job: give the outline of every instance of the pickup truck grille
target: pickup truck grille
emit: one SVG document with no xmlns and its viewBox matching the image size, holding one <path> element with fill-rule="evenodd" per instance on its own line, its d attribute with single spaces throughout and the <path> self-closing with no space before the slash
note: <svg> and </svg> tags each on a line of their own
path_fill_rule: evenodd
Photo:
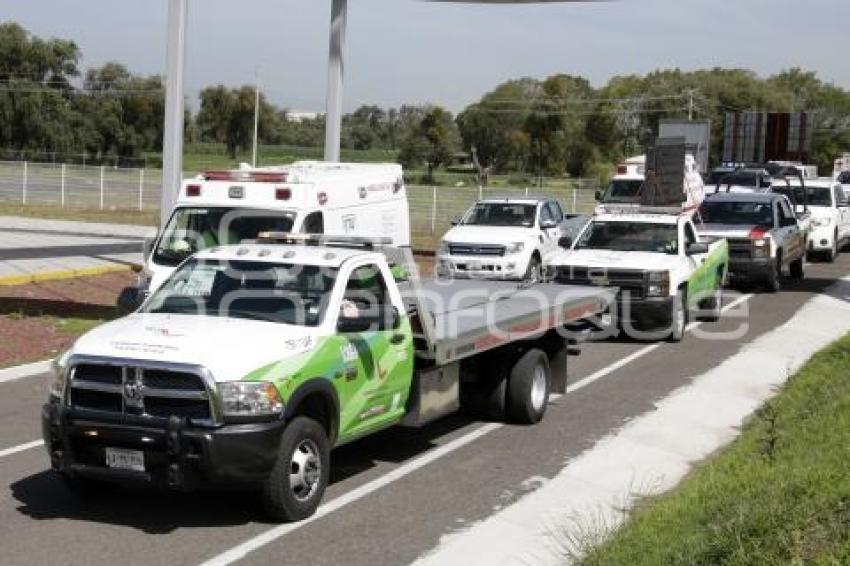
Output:
<svg viewBox="0 0 850 566">
<path fill-rule="evenodd" d="M 205 421 L 212 421 L 211 397 L 201 376 L 191 372 L 131 365 L 117 365 L 82 363 L 71 369 L 68 403 L 72 408 L 123 415 L 144 416 L 166 419 L 173 416 Z"/>
<path fill-rule="evenodd" d="M 645 294 L 645 275 L 643 271 L 633 270 L 601 269 L 582 267 L 558 267 L 556 281 L 563 284 L 569 284 L 595 286 L 619 287 L 621 293 L 628 292 L 631 298 L 643 298 Z"/>
<path fill-rule="evenodd" d="M 728 239 L 729 251 L 730 258 L 750 258 L 752 255 L 753 246 L 751 240 L 738 238 L 736 239 Z"/>
<path fill-rule="evenodd" d="M 486 244 L 449 244 L 449 251 L 451 255 L 482 256 L 505 256 L 505 246 Z"/>
</svg>

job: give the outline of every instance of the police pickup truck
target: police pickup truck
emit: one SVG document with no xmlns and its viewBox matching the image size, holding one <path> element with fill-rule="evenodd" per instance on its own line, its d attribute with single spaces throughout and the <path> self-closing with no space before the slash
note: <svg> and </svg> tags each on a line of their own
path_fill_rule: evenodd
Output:
<svg viewBox="0 0 850 566">
<path fill-rule="evenodd" d="M 519 423 L 535 423 L 543 417 L 550 391 L 564 391 L 566 380 L 550 373 L 550 359 L 566 360 L 563 325 L 602 313 L 613 299 L 611 290 L 541 284 L 519 285 L 505 282 L 421 281 L 413 275 L 398 284 L 389 258 L 394 250 L 355 245 L 364 239 L 304 236 L 292 243 L 291 236 L 267 235 L 268 242 L 209 248 L 184 261 L 147 299 L 137 312 L 88 332 L 56 361 L 49 397 L 42 411 L 43 433 L 52 466 L 72 488 L 86 493 L 103 481 L 148 483 L 181 490 L 201 485 L 234 483 L 257 487 L 269 515 L 276 520 L 299 520 L 315 512 L 328 482 L 331 448 L 397 424 L 420 426 L 465 406 L 478 414 Z"/>
<path fill-rule="evenodd" d="M 768 290 L 774 292 L 779 290 L 782 273 L 787 268 L 792 279 L 804 278 L 804 262 L 807 245 L 805 232 L 801 227 L 791 204 L 784 195 L 776 193 L 718 193 L 707 196 L 700 209 L 702 223 L 696 226 L 701 236 L 726 238 L 729 246 L 729 263 L 728 268 L 730 277 L 764 284 Z"/>
<path fill-rule="evenodd" d="M 722 303 L 722 291 L 729 263 L 728 247 L 725 239 L 699 236 L 690 214 L 682 213 L 680 207 L 608 207 L 604 212 L 595 214 L 575 242 L 564 237 L 561 251 L 550 259 L 554 272 L 549 272 L 559 283 L 619 288 L 617 322 L 628 335 L 642 339 L 658 339 L 664 337 L 672 341 L 679 341 L 683 338 L 690 314 L 694 312 L 707 319 L 718 319 Z"/>
</svg>

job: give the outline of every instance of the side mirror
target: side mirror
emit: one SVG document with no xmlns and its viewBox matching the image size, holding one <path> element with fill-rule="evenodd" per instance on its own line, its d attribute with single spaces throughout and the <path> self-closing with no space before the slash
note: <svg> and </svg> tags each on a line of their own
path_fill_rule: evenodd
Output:
<svg viewBox="0 0 850 566">
<path fill-rule="evenodd" d="M 117 300 L 117 306 L 124 314 L 132 312 L 139 308 L 139 307 L 143 301 L 143 296 L 137 287 L 125 287 L 120 293 Z"/>
<path fill-rule="evenodd" d="M 383 331 L 395 329 L 399 326 L 400 320 L 400 316 L 398 310 L 394 307 L 390 305 L 384 305 L 382 306 L 359 310 L 358 316 L 346 316 L 341 313 L 336 327 L 339 333 L 359 333 L 371 331 Z"/>
<path fill-rule="evenodd" d="M 551 229 L 557 227 L 558 224 L 553 220 L 544 220 L 546 221 L 541 221 L 540 226 L 542 230 Z"/>
<path fill-rule="evenodd" d="M 687 246 L 686 253 L 688 255 L 692 255 L 705 254 L 709 252 L 709 246 L 707 243 L 697 242 L 698 243 L 693 243 Z"/>
<path fill-rule="evenodd" d="M 594 194 L 594 197 L 597 202 L 602 202 L 603 200 L 603 192 L 600 190 L 596 190 Z"/>
<path fill-rule="evenodd" d="M 456 226 L 460 224 L 461 222 L 461 217 L 455 217 L 451 219 L 450 223 L 452 226 Z"/>
<path fill-rule="evenodd" d="M 573 239 L 569 236 L 562 236 L 558 241 L 558 246 L 564 249 L 571 249 L 573 244 Z"/>
</svg>

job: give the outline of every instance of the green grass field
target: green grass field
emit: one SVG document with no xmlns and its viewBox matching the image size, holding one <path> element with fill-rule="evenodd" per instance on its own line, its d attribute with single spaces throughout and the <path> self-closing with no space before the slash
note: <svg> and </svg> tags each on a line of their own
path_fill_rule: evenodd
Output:
<svg viewBox="0 0 850 566">
<path fill-rule="evenodd" d="M 754 564 L 850 564 L 850 354 L 850 334 L 813 357 L 786 385 L 780 394 L 762 408 L 746 426 L 741 436 L 729 447 L 696 469 L 680 486 L 667 494 L 646 500 L 638 506 L 625 526 L 600 548 L 590 551 L 584 560 L 585 565 Z"/>
</svg>

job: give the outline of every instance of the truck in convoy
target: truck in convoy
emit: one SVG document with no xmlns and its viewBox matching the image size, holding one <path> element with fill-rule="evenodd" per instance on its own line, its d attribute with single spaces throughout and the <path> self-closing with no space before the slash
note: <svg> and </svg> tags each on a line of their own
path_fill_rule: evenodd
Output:
<svg viewBox="0 0 850 566">
<path fill-rule="evenodd" d="M 728 274 L 730 278 L 764 284 L 769 291 L 775 292 L 780 289 L 782 272 L 787 269 L 792 279 L 802 279 L 804 275 L 804 263 L 807 246 L 807 233 L 801 226 L 793 207 L 787 197 L 779 193 L 768 192 L 764 193 L 721 193 L 709 195 L 703 203 L 699 212 L 702 223 L 696 224 L 698 233 L 702 236 L 726 238 L 729 248 Z"/>
<path fill-rule="evenodd" d="M 848 208 L 848 199 L 839 182 L 829 178 L 810 180 L 789 179 L 787 186 L 776 185 L 770 190 L 792 196 L 797 203 L 803 203 L 810 214 L 807 247 L 807 255 L 810 260 L 820 256 L 828 262 L 834 261 L 843 247 L 850 242 L 850 208 Z"/>
<path fill-rule="evenodd" d="M 618 288 L 616 321 L 626 334 L 641 339 L 665 338 L 677 342 L 682 340 L 691 312 L 707 320 L 716 320 L 721 314 L 723 289 L 729 264 L 728 242 L 723 238 L 701 236 L 694 225 L 692 213 L 685 213 L 678 207 L 610 206 L 595 214 L 575 241 L 565 238 L 561 243 L 562 250 L 550 259 L 555 281 L 563 284 Z"/>
<path fill-rule="evenodd" d="M 244 164 L 239 169 L 208 171 L 183 182 L 170 217 L 156 237 L 145 244 L 143 269 L 136 287 L 125 289 L 119 303 L 128 308 L 135 308 L 147 293 L 154 290 L 190 255 L 211 247 L 238 243 L 266 231 L 300 232 L 311 234 L 329 233 L 389 238 L 398 246 L 410 246 L 409 210 L 401 166 L 393 164 L 330 163 L 303 161 L 288 165 L 253 168 Z"/>
<path fill-rule="evenodd" d="M 556 250 L 569 222 L 557 200 L 549 197 L 526 197 L 522 198 L 494 198 L 482 200 L 476 203 L 460 218 L 453 220 L 453 226 L 443 237 L 437 251 L 436 273 L 442 277 L 455 278 L 496 279 L 536 281 L 540 278 L 548 256 Z"/>
<path fill-rule="evenodd" d="M 566 376 L 552 376 L 550 361 L 567 356 L 563 326 L 604 312 L 613 298 L 612 290 L 488 281 L 420 281 L 412 264 L 406 280 L 396 281 L 393 267 L 412 257 L 388 246 L 389 240 L 312 235 L 264 234 L 257 243 L 209 247 L 187 259 L 154 290 L 137 312 L 89 331 L 56 360 L 48 400 L 42 411 L 43 434 L 52 468 L 80 494 L 100 487 L 100 482 L 138 482 L 176 489 L 235 484 L 257 488 L 268 514 L 275 520 L 301 520 L 315 512 L 329 481 L 331 449 L 394 425 L 420 426 L 464 407 L 477 414 L 518 423 L 535 423 L 543 417 L 550 391 L 564 391 Z"/>
</svg>

